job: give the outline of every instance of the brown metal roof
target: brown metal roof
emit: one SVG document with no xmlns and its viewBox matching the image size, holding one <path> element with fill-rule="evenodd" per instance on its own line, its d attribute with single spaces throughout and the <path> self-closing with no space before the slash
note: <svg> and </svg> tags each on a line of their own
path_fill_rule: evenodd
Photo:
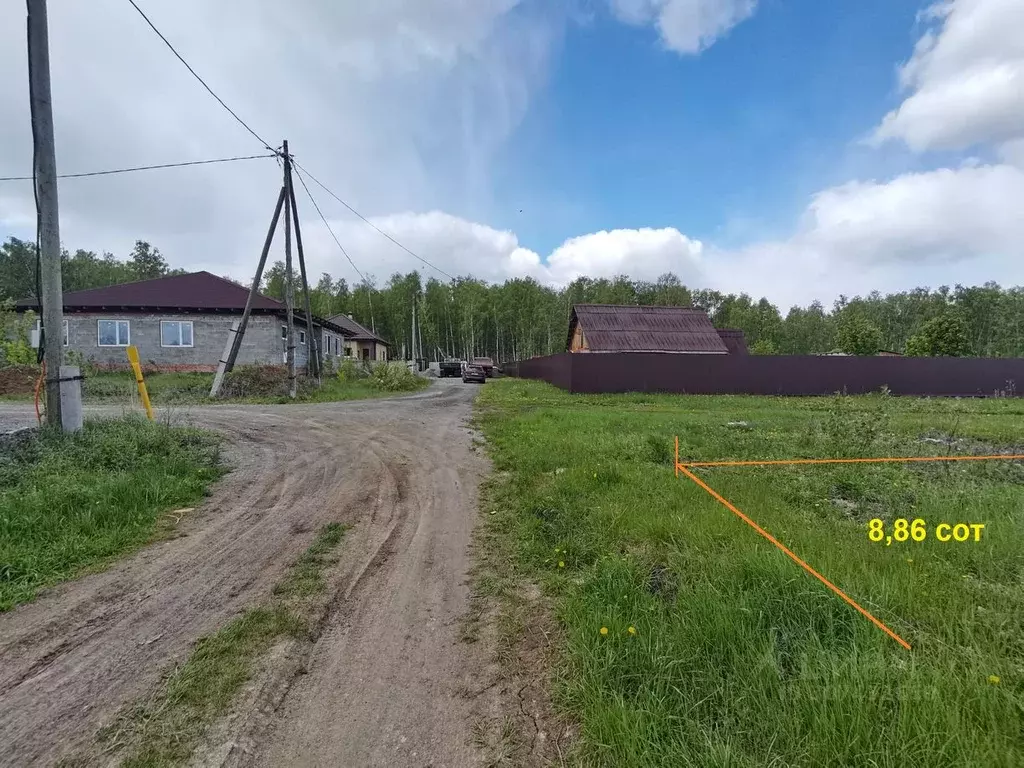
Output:
<svg viewBox="0 0 1024 768">
<path fill-rule="evenodd" d="M 383 339 L 345 314 L 340 314 L 330 317 L 329 321 L 341 327 L 345 330 L 345 337 L 357 341 L 372 341 L 389 346 L 387 342 Z"/>
<path fill-rule="evenodd" d="M 590 352 L 632 352 L 727 353 L 728 349 L 704 311 L 680 307 L 579 304 L 573 307 L 568 336 L 570 347 L 573 333 L 577 324 L 581 324 Z"/>
<path fill-rule="evenodd" d="M 250 289 L 205 271 L 191 273 L 64 293 L 63 297 L 65 310 L 112 309 L 137 310 L 232 311 L 242 312 Z M 254 301 L 254 309 L 262 311 L 285 311 L 284 303 L 259 294 Z M 37 305 L 35 298 L 18 301 L 18 306 L 31 308 Z"/>
<path fill-rule="evenodd" d="M 724 329 L 718 328 L 717 333 L 725 344 L 730 354 L 736 354 L 745 355 L 749 354 L 749 350 L 745 338 L 744 332 L 739 329 Z"/>
<path fill-rule="evenodd" d="M 63 293 L 64 311 L 115 310 L 123 311 L 208 312 L 242 313 L 249 293 L 248 288 L 205 271 Z M 286 304 L 258 293 L 254 301 L 253 310 L 257 314 L 286 314 Z M 314 315 L 313 322 L 345 336 L 347 332 L 336 323 L 322 320 Z M 38 305 L 37 299 L 24 299 L 17 302 L 18 309 L 35 309 Z M 293 317 L 305 324 L 305 312 L 296 310 Z"/>
</svg>

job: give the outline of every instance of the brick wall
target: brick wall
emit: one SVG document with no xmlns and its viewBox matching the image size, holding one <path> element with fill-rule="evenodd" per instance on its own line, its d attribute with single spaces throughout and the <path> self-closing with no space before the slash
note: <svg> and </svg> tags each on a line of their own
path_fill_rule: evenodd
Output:
<svg viewBox="0 0 1024 768">
<path fill-rule="evenodd" d="M 231 323 L 239 319 L 241 315 L 189 314 L 161 313 L 157 314 L 106 312 L 102 313 L 66 313 L 69 327 L 69 349 L 81 354 L 85 359 L 102 366 L 127 366 L 126 347 L 99 347 L 98 342 L 98 319 L 129 321 L 130 343 L 136 346 L 143 366 L 150 369 L 185 371 L 211 371 L 215 369 L 226 344 Z M 251 315 L 236 364 L 270 363 L 279 365 L 282 361 L 281 319 L 270 315 Z M 193 347 L 161 347 L 161 320 L 191 321 L 193 325 Z M 305 347 L 297 344 L 296 357 L 298 364 L 305 365 Z"/>
</svg>

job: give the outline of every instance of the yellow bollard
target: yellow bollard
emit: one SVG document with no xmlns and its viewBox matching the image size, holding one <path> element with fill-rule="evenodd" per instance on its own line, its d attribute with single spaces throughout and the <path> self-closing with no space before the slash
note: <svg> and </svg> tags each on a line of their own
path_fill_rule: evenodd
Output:
<svg viewBox="0 0 1024 768">
<path fill-rule="evenodd" d="M 137 349 L 134 345 L 127 346 L 127 355 L 134 372 L 140 396 L 148 417 L 151 421 L 154 420 L 153 412 L 145 382 L 143 376 Z"/>
</svg>

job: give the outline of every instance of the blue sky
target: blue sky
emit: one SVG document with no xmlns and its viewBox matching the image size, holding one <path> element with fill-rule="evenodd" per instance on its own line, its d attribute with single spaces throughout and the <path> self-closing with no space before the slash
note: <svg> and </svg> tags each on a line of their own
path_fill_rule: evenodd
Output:
<svg viewBox="0 0 1024 768">
<path fill-rule="evenodd" d="M 785 233 L 812 193 L 859 171 L 869 176 L 899 172 L 921 163 L 903 151 L 865 151 L 856 145 L 898 101 L 895 68 L 913 52 L 915 17 L 922 3 L 910 0 L 859 0 L 853 3 L 772 0 L 761 4 L 756 14 L 699 56 L 682 56 L 662 45 L 655 30 L 622 25 L 607 11 L 595 14 L 588 23 L 570 24 L 546 88 L 537 95 L 510 145 L 496 180 L 499 201 L 508 211 L 497 219 L 542 252 L 551 251 L 572 234 L 610 228 L 674 226 L 695 237 L 736 245 L 749 234 Z"/>
</svg>

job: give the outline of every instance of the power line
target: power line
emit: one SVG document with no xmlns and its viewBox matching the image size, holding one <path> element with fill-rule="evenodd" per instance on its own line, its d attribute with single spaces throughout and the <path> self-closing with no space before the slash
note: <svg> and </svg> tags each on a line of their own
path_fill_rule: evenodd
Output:
<svg viewBox="0 0 1024 768">
<path fill-rule="evenodd" d="M 396 245 L 407 253 L 438 272 L 452 280 L 456 280 L 456 278 L 433 264 L 417 254 L 401 243 L 385 231 L 381 229 L 328 188 L 306 169 L 293 160 L 293 165 L 299 168 L 327 193 L 374 230 Z"/>
<path fill-rule="evenodd" d="M 178 52 L 141 9 L 134 0 L 127 0 L 143 18 L 149 26 L 187 69 L 220 104 L 267 149 L 279 155 L 275 149 L 250 127 L 219 97 Z M 306 169 L 292 159 L 293 167 L 300 168 L 319 186 L 351 212 L 384 237 L 416 259 L 452 280 L 456 278 L 420 256 L 378 227 L 328 188 Z"/>
<path fill-rule="evenodd" d="M 340 242 L 334 231 L 327 220 L 307 185 L 303 176 L 295 166 L 297 165 L 292 157 L 292 163 L 295 177 L 297 176 L 312 204 L 341 251 L 352 267 L 360 277 L 367 290 L 368 303 L 372 329 L 375 331 L 375 325 L 373 317 L 372 298 L 373 287 L 368 280 L 358 268 Z"/>
<path fill-rule="evenodd" d="M 133 0 L 128 1 L 164 43 L 189 71 L 217 101 L 227 111 L 252 135 L 267 149 L 276 153 L 275 149 L 246 123 L 219 97 L 178 52 L 174 47 Z"/>
<path fill-rule="evenodd" d="M 309 189 L 302 174 L 301 175 L 296 168 L 295 174 L 298 178 L 315 209 L 341 251 L 352 267 L 361 278 L 363 282 L 368 284 L 368 280 L 356 266 L 347 252 L 340 242 L 334 231 L 327 220 Z M 292 160 L 293 167 L 298 165 Z"/>
<path fill-rule="evenodd" d="M 151 165 L 90 172 L 66 174 L 59 174 L 57 178 L 76 178 L 100 176 L 147 170 L 171 168 L 229 162 L 256 159 L 276 157 L 276 154 L 265 154 L 222 158 Z M 9 181 L 24 181 L 33 180 L 34 176 L 17 176 L 15 177 L 0 177 L 0 182 Z"/>
</svg>

